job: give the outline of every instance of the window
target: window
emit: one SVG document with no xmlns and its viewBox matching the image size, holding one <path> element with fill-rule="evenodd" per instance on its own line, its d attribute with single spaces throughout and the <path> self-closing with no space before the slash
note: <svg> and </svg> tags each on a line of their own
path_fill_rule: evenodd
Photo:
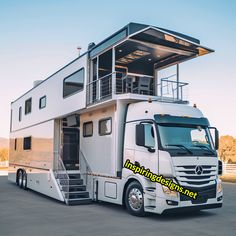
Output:
<svg viewBox="0 0 236 236">
<path fill-rule="evenodd" d="M 197 144 L 201 144 L 208 145 L 208 143 L 210 143 L 208 139 L 208 135 L 207 137 L 205 130 L 200 127 L 202 126 L 198 126 L 197 129 L 192 129 L 190 132 L 192 143 L 196 145 Z"/>
<path fill-rule="evenodd" d="M 178 145 L 183 145 L 189 149 L 198 148 L 199 145 L 204 145 L 208 147 L 208 148 L 212 148 L 209 139 L 207 129 L 200 126 L 187 126 L 167 125 L 159 125 L 159 130 L 162 146 L 165 148 L 175 148 L 177 144 Z"/>
<path fill-rule="evenodd" d="M 107 135 L 111 134 L 112 130 L 112 119 L 110 118 L 105 118 L 107 119 L 100 120 L 99 123 L 99 135 Z"/>
<path fill-rule="evenodd" d="M 31 113 L 32 107 L 32 98 L 30 98 L 26 100 L 25 103 L 25 114 L 27 114 Z"/>
<path fill-rule="evenodd" d="M 42 109 L 46 107 L 46 96 L 44 96 L 40 98 L 39 101 L 39 109 Z"/>
<path fill-rule="evenodd" d="M 14 143 L 14 150 L 17 150 L 17 138 L 15 138 Z"/>
<path fill-rule="evenodd" d="M 154 133 L 154 129 L 152 124 L 144 124 L 145 126 L 145 131 L 144 129 L 145 135 L 145 146 L 148 147 L 155 147 L 155 140 Z"/>
<path fill-rule="evenodd" d="M 93 122 L 91 121 L 89 122 L 87 122 L 83 124 L 83 137 L 91 137 L 93 134 Z"/>
<path fill-rule="evenodd" d="M 143 123 L 143 122 L 141 123 L 136 125 L 136 145 L 141 146 L 148 148 L 155 148 L 155 140 L 154 127 L 152 123 Z"/>
<path fill-rule="evenodd" d="M 31 137 L 25 137 L 23 143 L 23 150 L 30 150 L 31 148 Z"/>
<path fill-rule="evenodd" d="M 22 107 L 19 107 L 19 117 L 18 118 L 20 122 L 22 119 Z"/>
<path fill-rule="evenodd" d="M 83 68 L 78 71 L 65 78 L 63 84 L 63 97 L 66 97 L 82 90 L 83 90 L 84 82 L 84 68 Z"/>
</svg>

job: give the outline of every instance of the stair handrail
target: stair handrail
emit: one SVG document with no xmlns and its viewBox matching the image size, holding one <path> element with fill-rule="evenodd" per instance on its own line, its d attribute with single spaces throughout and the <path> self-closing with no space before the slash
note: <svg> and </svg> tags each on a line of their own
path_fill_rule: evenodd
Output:
<svg viewBox="0 0 236 236">
<path fill-rule="evenodd" d="M 81 176 L 84 181 L 86 185 L 86 187 L 90 194 L 93 194 L 94 190 L 93 179 L 93 175 L 92 170 L 85 156 L 82 151 L 82 150 L 79 151 L 80 161 L 80 172 Z M 82 162 L 84 162 L 85 166 L 85 172 L 83 172 Z M 90 185 L 91 183 L 91 187 Z"/>
<path fill-rule="evenodd" d="M 57 152 L 54 152 L 56 162 L 55 164 L 55 168 L 54 170 L 56 179 L 59 181 L 58 186 L 62 188 L 62 184 L 64 187 L 64 189 L 62 189 L 61 190 L 63 197 L 67 205 L 68 203 L 68 196 L 67 198 L 66 193 L 69 194 L 69 176 L 67 171 L 63 162 L 61 153 Z"/>
</svg>

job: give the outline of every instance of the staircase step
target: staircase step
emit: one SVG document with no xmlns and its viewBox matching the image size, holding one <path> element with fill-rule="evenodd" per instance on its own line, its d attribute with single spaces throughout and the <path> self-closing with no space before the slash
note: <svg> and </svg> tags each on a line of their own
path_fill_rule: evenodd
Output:
<svg viewBox="0 0 236 236">
<path fill-rule="evenodd" d="M 70 185 L 69 188 L 69 192 L 84 191 L 86 190 L 86 185 Z M 62 191 L 67 191 L 68 190 L 68 186 L 64 185 L 61 185 L 62 189 Z"/>
<path fill-rule="evenodd" d="M 69 181 L 66 179 L 59 179 L 61 185 L 68 185 L 69 182 L 69 185 L 82 185 L 83 183 L 83 179 L 69 179 Z"/>
<path fill-rule="evenodd" d="M 91 204 L 92 203 L 92 199 L 90 198 L 79 198 L 75 199 L 68 199 L 68 205 L 78 205 Z"/>
<path fill-rule="evenodd" d="M 77 191 L 73 192 L 65 192 L 65 197 L 71 199 L 78 199 L 89 198 L 89 192 L 87 191 Z"/>
<path fill-rule="evenodd" d="M 70 179 L 80 179 L 81 177 L 82 176 L 78 173 L 72 173 L 70 174 L 71 173 L 68 174 Z"/>
</svg>

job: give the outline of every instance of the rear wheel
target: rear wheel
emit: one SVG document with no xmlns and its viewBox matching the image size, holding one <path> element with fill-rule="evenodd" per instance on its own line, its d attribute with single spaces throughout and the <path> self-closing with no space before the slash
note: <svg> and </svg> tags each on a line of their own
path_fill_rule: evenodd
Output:
<svg viewBox="0 0 236 236">
<path fill-rule="evenodd" d="M 21 170 L 19 170 L 18 175 L 18 179 L 17 183 L 20 188 L 22 188 L 23 178 L 23 171 Z"/>
<path fill-rule="evenodd" d="M 132 182 L 128 185 L 125 196 L 125 204 L 130 214 L 137 216 L 143 216 L 145 215 L 144 208 L 144 204 L 143 191 L 142 187 L 140 183 L 136 181 L 135 181 L 133 182 Z"/>
<path fill-rule="evenodd" d="M 27 188 L 27 174 L 24 170 L 22 177 L 22 187 L 25 191 Z"/>
</svg>

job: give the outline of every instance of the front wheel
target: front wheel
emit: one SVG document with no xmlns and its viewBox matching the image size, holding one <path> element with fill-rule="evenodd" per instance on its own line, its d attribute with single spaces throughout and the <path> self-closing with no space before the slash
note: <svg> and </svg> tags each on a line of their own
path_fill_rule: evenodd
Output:
<svg viewBox="0 0 236 236">
<path fill-rule="evenodd" d="M 128 185 L 125 196 L 125 203 L 126 207 L 130 214 L 137 216 L 143 216 L 145 215 L 144 208 L 144 204 L 143 191 L 142 187 L 140 183 L 136 181 L 132 182 Z"/>
</svg>

